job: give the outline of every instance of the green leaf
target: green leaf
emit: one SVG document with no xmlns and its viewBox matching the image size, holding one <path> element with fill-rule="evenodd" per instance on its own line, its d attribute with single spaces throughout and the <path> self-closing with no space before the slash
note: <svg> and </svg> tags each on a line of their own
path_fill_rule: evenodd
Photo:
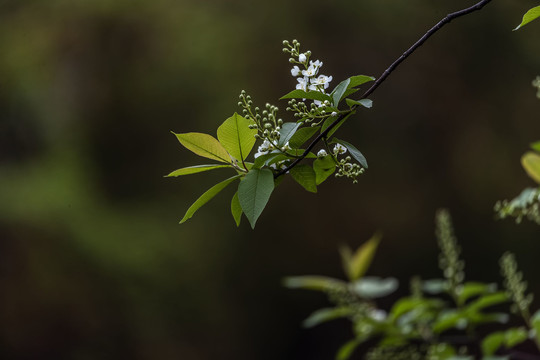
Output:
<svg viewBox="0 0 540 360">
<path fill-rule="evenodd" d="M 495 293 L 482 296 L 471 303 L 466 308 L 467 312 L 477 312 L 485 308 L 506 302 L 508 300 L 508 296 L 505 292 L 501 291 Z"/>
<path fill-rule="evenodd" d="M 257 220 L 264 209 L 269 199 L 274 188 L 274 179 L 273 172 L 268 169 L 252 169 L 246 175 L 239 185 L 238 191 L 239 201 L 243 211 L 254 229 Z"/>
<path fill-rule="evenodd" d="M 298 129 L 290 139 L 289 144 L 291 148 L 299 148 L 314 135 L 321 128 L 318 126 L 312 127 L 308 126 L 310 127 L 305 127 Z"/>
<path fill-rule="evenodd" d="M 519 29 L 534 20 L 540 17 L 540 6 L 536 6 L 525 13 L 522 20 L 521 24 L 520 24 L 513 30 L 515 31 Z"/>
<path fill-rule="evenodd" d="M 375 79 L 374 77 L 362 75 L 356 75 L 358 76 L 353 76 L 349 78 L 350 82 L 348 86 L 348 88 L 353 88 L 361 85 L 368 82 L 374 81 Z"/>
<path fill-rule="evenodd" d="M 306 99 L 323 101 L 327 100 L 328 101 L 332 101 L 332 98 L 330 96 L 318 91 L 308 91 L 308 92 L 301 90 L 294 90 L 280 98 L 280 100 L 287 99 Z"/>
<path fill-rule="evenodd" d="M 484 338 L 481 343 L 482 353 L 485 356 L 489 356 L 494 355 L 497 350 L 502 346 L 505 340 L 505 334 L 501 331 L 492 333 Z"/>
<path fill-rule="evenodd" d="M 346 101 L 347 105 L 350 107 L 357 105 L 358 106 L 362 106 L 367 108 L 371 108 L 373 105 L 373 101 L 369 99 L 354 100 L 347 98 Z"/>
<path fill-rule="evenodd" d="M 280 132 L 280 137 L 278 142 L 278 146 L 282 147 L 283 146 L 288 142 L 298 129 L 301 125 L 300 123 L 287 122 L 282 124 Z"/>
<path fill-rule="evenodd" d="M 507 348 L 511 348 L 527 340 L 528 338 L 528 334 L 527 330 L 523 326 L 518 328 L 510 328 L 503 332 L 501 331 L 492 333 L 483 340 L 481 345 L 483 354 L 487 356 L 492 356 L 498 349 L 504 345 Z"/>
<path fill-rule="evenodd" d="M 528 338 L 528 333 L 526 329 L 522 327 L 518 327 L 520 328 L 511 328 L 505 331 L 505 345 L 507 348 L 511 348 L 527 340 Z"/>
<path fill-rule="evenodd" d="M 401 317 L 406 314 L 410 312 L 414 312 L 413 316 L 407 317 L 410 319 L 414 319 L 421 316 L 431 309 L 435 309 L 442 306 L 442 301 L 438 299 L 426 298 L 409 297 L 405 297 L 398 300 L 393 306 L 389 314 L 389 319 L 393 322 L 397 321 Z"/>
<path fill-rule="evenodd" d="M 537 343 L 540 343 L 540 310 L 538 310 L 532 315 L 531 320 L 532 327 L 534 330 Z"/>
<path fill-rule="evenodd" d="M 476 282 L 466 282 L 462 287 L 460 291 L 459 290 L 458 301 L 459 305 L 463 305 L 469 299 L 476 296 L 496 291 L 496 284 L 488 284 Z"/>
<path fill-rule="evenodd" d="M 227 163 L 231 162 L 230 156 L 227 151 L 217 139 L 207 134 L 193 132 L 189 133 L 177 134 L 173 132 L 173 133 L 184 147 L 200 156 L 219 161 Z"/>
<path fill-rule="evenodd" d="M 305 189 L 310 192 L 315 193 L 317 192 L 316 183 L 316 177 L 315 173 L 313 169 L 310 165 L 305 164 L 301 164 L 294 167 L 289 171 L 293 179 Z"/>
<path fill-rule="evenodd" d="M 302 325 L 306 328 L 310 328 L 325 322 L 340 318 L 349 316 L 354 314 L 354 310 L 348 307 L 337 307 L 335 308 L 326 308 L 320 309 L 311 314 L 308 318 L 304 320 Z"/>
<path fill-rule="evenodd" d="M 236 175 L 217 184 L 212 187 L 200 196 L 190 207 L 180 222 L 180 225 L 186 221 L 191 218 L 196 211 L 214 197 L 228 185 L 232 182 L 240 177 L 242 175 Z"/>
<path fill-rule="evenodd" d="M 346 79 L 339 83 L 334 89 L 331 94 L 333 103 L 333 105 L 337 107 L 343 96 L 347 90 L 350 82 L 351 81 L 350 79 Z"/>
<path fill-rule="evenodd" d="M 336 355 L 336 360 L 345 360 L 349 359 L 355 350 L 364 340 L 362 339 L 353 339 L 344 344 L 338 351 Z"/>
<path fill-rule="evenodd" d="M 360 163 L 360 165 L 366 169 L 368 168 L 367 160 L 366 159 L 363 155 L 356 147 L 349 143 L 343 140 L 340 140 L 336 138 L 335 137 L 334 141 L 339 143 L 345 147 L 346 147 L 349 152 L 354 159 Z"/>
<path fill-rule="evenodd" d="M 236 223 L 237 227 L 239 227 L 241 222 L 241 217 L 243 212 L 238 198 L 238 192 L 236 192 L 232 199 L 231 204 L 231 212 Z"/>
<path fill-rule="evenodd" d="M 534 150 L 538 152 L 540 152 L 540 141 L 536 141 L 536 142 L 530 144 L 530 147 Z"/>
<path fill-rule="evenodd" d="M 320 291 L 324 292 L 337 290 L 346 288 L 347 284 L 341 280 L 323 276 L 297 276 L 293 277 L 288 277 L 284 279 L 283 283 L 285 287 L 296 289 L 302 289 Z"/>
<path fill-rule="evenodd" d="M 357 280 L 364 275 L 371 264 L 381 238 L 381 234 L 377 233 L 372 236 L 372 238 L 358 248 L 353 255 L 351 251 L 348 247 L 342 248 L 341 254 L 346 274 L 351 281 Z"/>
<path fill-rule="evenodd" d="M 367 299 L 372 299 L 386 296 L 395 291 L 398 287 L 398 283 L 397 279 L 393 278 L 386 278 L 384 279 L 376 277 L 364 277 L 359 280 L 355 281 L 351 286 L 351 290 L 361 297 Z"/>
<path fill-rule="evenodd" d="M 448 288 L 448 283 L 446 280 L 442 279 L 429 279 L 431 280 L 426 280 L 422 281 L 422 290 L 427 293 L 430 294 L 439 294 L 448 291 L 449 287 Z"/>
<path fill-rule="evenodd" d="M 230 117 L 217 129 L 217 136 L 219 141 L 228 152 L 236 159 L 240 161 L 245 160 L 251 151 L 256 141 L 255 135 L 257 134 L 257 129 L 250 129 L 249 126 L 255 123 L 235 113 Z"/>
<path fill-rule="evenodd" d="M 523 167 L 529 176 L 536 182 L 540 185 L 540 155 L 529 151 L 522 156 L 521 161 Z"/>
<path fill-rule="evenodd" d="M 193 174 L 207 171 L 220 168 L 231 168 L 231 166 L 229 165 L 217 165 L 211 164 L 209 165 L 200 165 L 183 168 L 176 170 L 165 176 L 166 177 L 175 177 L 185 175 Z"/>
<path fill-rule="evenodd" d="M 467 320 L 463 313 L 454 310 L 450 310 L 440 314 L 439 318 L 438 318 L 433 325 L 433 332 L 438 334 L 453 327 L 460 327 L 464 328 L 467 324 Z"/>
<path fill-rule="evenodd" d="M 335 172 L 336 165 L 331 155 L 326 156 L 321 158 L 317 158 L 313 163 L 313 168 L 315 172 L 316 176 L 316 185 L 318 185 L 325 181 L 327 178 Z"/>
</svg>

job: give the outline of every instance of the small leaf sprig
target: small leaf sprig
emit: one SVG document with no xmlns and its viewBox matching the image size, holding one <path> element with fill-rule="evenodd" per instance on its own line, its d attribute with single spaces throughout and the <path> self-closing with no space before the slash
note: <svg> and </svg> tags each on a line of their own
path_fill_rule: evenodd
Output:
<svg viewBox="0 0 540 360">
<path fill-rule="evenodd" d="M 502 219 L 509 217 L 513 217 L 518 225 L 525 218 L 540 225 L 540 187 L 533 188 L 525 188 L 518 196 L 511 200 L 507 200 L 497 201 L 494 207 L 497 218 Z M 540 140 L 530 145 L 532 151 L 528 151 L 522 156 L 521 161 L 522 166 L 531 179 L 533 179 L 540 186 Z"/>
<path fill-rule="evenodd" d="M 219 183 L 208 190 L 189 208 L 181 222 L 187 221 L 200 208 L 230 184 L 239 179 L 238 188 L 231 201 L 231 212 L 238 227 L 244 213 L 253 228 L 283 175 L 287 172 L 300 185 L 309 192 L 317 193 L 317 187 L 331 175 L 349 178 L 355 183 L 368 166 L 365 156 L 351 143 L 332 137 L 336 131 L 359 106 L 369 108 L 373 105 L 369 99 L 354 100 L 347 97 L 358 91 L 360 86 L 374 80 L 373 77 L 362 75 L 353 76 L 341 82 L 330 93 L 326 92 L 333 78 L 319 73 L 324 62 L 310 60 L 311 51 L 301 52 L 299 42 L 293 39 L 292 43 L 284 41 L 284 51 L 291 55 L 289 62 L 295 64 L 290 73 L 297 78 L 296 88 L 281 98 L 289 101 L 288 111 L 293 111 L 296 122 L 286 122 L 278 116 L 278 107 L 268 103 L 262 109 L 254 105 L 251 96 L 244 90 L 240 93 L 238 105 L 242 110 L 242 115 L 235 113 L 218 128 L 217 139 L 208 134 L 196 133 L 174 134 L 183 146 L 200 156 L 220 162 L 220 164 L 208 164 L 179 169 L 166 176 L 173 177 L 203 172 L 216 169 L 231 168 L 237 174 Z M 303 145 L 319 133 L 321 137 L 324 147 L 316 154 L 303 149 Z M 344 117 L 330 132 L 324 132 L 339 116 Z M 259 140 L 260 142 L 251 162 L 248 156 Z M 313 161 L 300 164 L 294 162 L 305 159 Z M 340 110 L 340 104 L 344 99 L 347 106 Z"/>
</svg>

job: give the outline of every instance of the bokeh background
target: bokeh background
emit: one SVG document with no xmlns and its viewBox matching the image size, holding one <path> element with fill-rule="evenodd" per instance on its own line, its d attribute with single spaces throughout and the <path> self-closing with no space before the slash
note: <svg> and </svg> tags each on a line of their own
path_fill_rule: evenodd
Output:
<svg viewBox="0 0 540 360">
<path fill-rule="evenodd" d="M 324 63 L 323 72 L 337 81 L 356 74 L 377 75 L 446 13 L 471 5 L 472 0 L 284 0 L 262 1 L 232 0 L 93 0 L 0 0 L 0 357 L 4 359 L 154 359 L 211 360 L 329 359 L 352 334 L 345 320 L 303 331 L 299 323 L 312 311 L 327 304 L 324 295 L 284 289 L 280 281 L 286 275 L 319 274 L 342 277 L 337 250 L 339 244 L 359 245 L 379 229 L 385 235 L 370 274 L 399 277 L 404 294 L 411 275 L 438 276 L 433 218 L 437 207 L 450 209 L 463 250 L 469 279 L 499 281 L 498 258 L 506 250 L 514 251 L 533 289 L 540 294 L 540 228 L 533 224 L 494 220 L 493 205 L 498 199 L 511 198 L 532 183 L 518 162 L 530 142 L 540 139 L 540 104 L 530 83 L 540 72 L 540 26 L 534 23 L 517 32 L 511 32 L 525 11 L 539 2 L 531 0 L 495 0 L 482 11 L 460 18 L 440 31 L 403 64 L 373 95 L 374 109 L 361 111 L 340 130 L 342 138 L 352 142 L 366 155 L 371 167 L 355 186 L 345 179 L 334 179 L 320 186 L 318 195 L 306 193 L 290 179 L 282 182 L 253 231 L 246 221 L 237 229 L 229 212 L 232 187 L 213 200 L 184 225 L 177 224 L 192 201 L 214 183 L 228 176 L 224 170 L 181 178 L 162 178 L 173 169 L 200 163 L 199 159 L 181 146 L 170 132 L 211 132 L 235 111 L 239 90 L 246 89 L 258 104 L 273 102 L 296 86 L 280 41 L 296 38 Z"/>
</svg>

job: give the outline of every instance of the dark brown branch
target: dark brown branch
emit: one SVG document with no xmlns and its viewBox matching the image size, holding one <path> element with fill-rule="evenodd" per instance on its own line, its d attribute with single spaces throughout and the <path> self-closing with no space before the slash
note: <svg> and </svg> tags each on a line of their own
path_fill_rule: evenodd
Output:
<svg viewBox="0 0 540 360">
<path fill-rule="evenodd" d="M 362 95 L 360 99 L 364 99 L 373 93 L 399 65 L 428 39 L 445 25 L 449 23 L 454 19 L 482 9 L 486 5 L 493 0 L 483 0 L 470 7 L 447 15 L 427 32 L 395 61 L 391 64 L 366 92 Z M 333 122 L 311 142 L 300 157 L 296 159 L 288 166 L 274 175 L 274 179 L 286 173 L 294 167 L 309 154 L 309 153 L 317 144 L 321 139 L 326 138 L 327 134 L 348 114 L 342 114 Z M 359 105 L 355 105 L 352 109 L 356 109 Z"/>
</svg>

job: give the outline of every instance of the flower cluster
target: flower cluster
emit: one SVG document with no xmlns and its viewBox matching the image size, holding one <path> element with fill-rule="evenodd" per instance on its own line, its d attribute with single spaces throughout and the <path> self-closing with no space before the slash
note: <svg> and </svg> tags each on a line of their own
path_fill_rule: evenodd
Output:
<svg viewBox="0 0 540 360">
<path fill-rule="evenodd" d="M 533 300 L 533 294 L 526 294 L 527 284 L 523 279 L 523 274 L 518 271 L 517 264 L 515 257 L 512 253 L 506 252 L 502 257 L 500 261 L 501 271 L 504 278 L 504 283 L 506 291 L 513 304 L 511 309 L 515 313 L 520 313 L 528 322 L 530 317 L 529 312 L 529 307 Z"/>
<path fill-rule="evenodd" d="M 291 55 L 289 62 L 295 64 L 291 70 L 292 76 L 297 77 L 297 82 L 296 89 L 307 91 L 318 91 L 324 93 L 329 86 L 329 84 L 332 80 L 332 76 L 328 76 L 319 74 L 319 70 L 323 66 L 323 62 L 319 60 L 314 61 L 310 60 L 311 52 L 312 51 L 300 52 L 300 44 L 297 40 L 293 40 L 291 45 L 286 39 L 283 43 L 286 47 L 282 50 Z"/>
<path fill-rule="evenodd" d="M 352 179 L 353 183 L 357 183 L 357 177 L 364 173 L 365 169 L 363 167 L 356 163 L 351 162 L 352 158 L 349 156 L 340 159 L 339 156 L 347 154 L 347 148 L 340 143 L 336 143 L 331 152 L 330 150 L 320 149 L 317 153 L 317 158 L 323 158 L 327 156 L 332 156 L 333 160 L 336 165 L 337 171 L 335 175 L 337 177 L 346 177 Z"/>
<path fill-rule="evenodd" d="M 283 41 L 284 47 L 283 52 L 290 54 L 289 62 L 295 65 L 291 70 L 291 75 L 297 78 L 296 89 L 307 92 L 314 91 L 327 95 L 326 91 L 329 87 L 333 77 L 320 74 L 320 70 L 324 63 L 319 60 L 310 60 L 311 55 L 311 51 L 301 52 L 300 48 L 300 44 L 297 40 L 293 40 L 291 44 L 288 40 Z M 294 116 L 305 122 L 311 122 L 316 119 L 323 120 L 331 116 L 337 116 L 335 112 L 328 113 L 326 109 L 332 104 L 327 100 L 313 100 L 309 107 L 304 101 L 298 101 L 293 99 L 289 101 L 289 106 L 286 110 L 295 112 Z M 314 125 L 318 125 L 320 121 Z"/>
<path fill-rule="evenodd" d="M 266 109 L 261 112 L 258 106 L 252 109 L 253 102 L 250 95 L 247 95 L 243 89 L 238 99 L 240 99 L 238 105 L 242 107 L 244 117 L 249 120 L 253 120 L 253 124 L 248 127 L 251 129 L 257 129 L 258 131 L 255 137 L 263 140 L 263 144 L 259 148 L 259 155 L 260 155 L 274 149 L 281 135 L 280 132 L 284 120 L 277 118 L 277 114 L 278 108 L 268 103 L 265 105 Z"/>
</svg>

